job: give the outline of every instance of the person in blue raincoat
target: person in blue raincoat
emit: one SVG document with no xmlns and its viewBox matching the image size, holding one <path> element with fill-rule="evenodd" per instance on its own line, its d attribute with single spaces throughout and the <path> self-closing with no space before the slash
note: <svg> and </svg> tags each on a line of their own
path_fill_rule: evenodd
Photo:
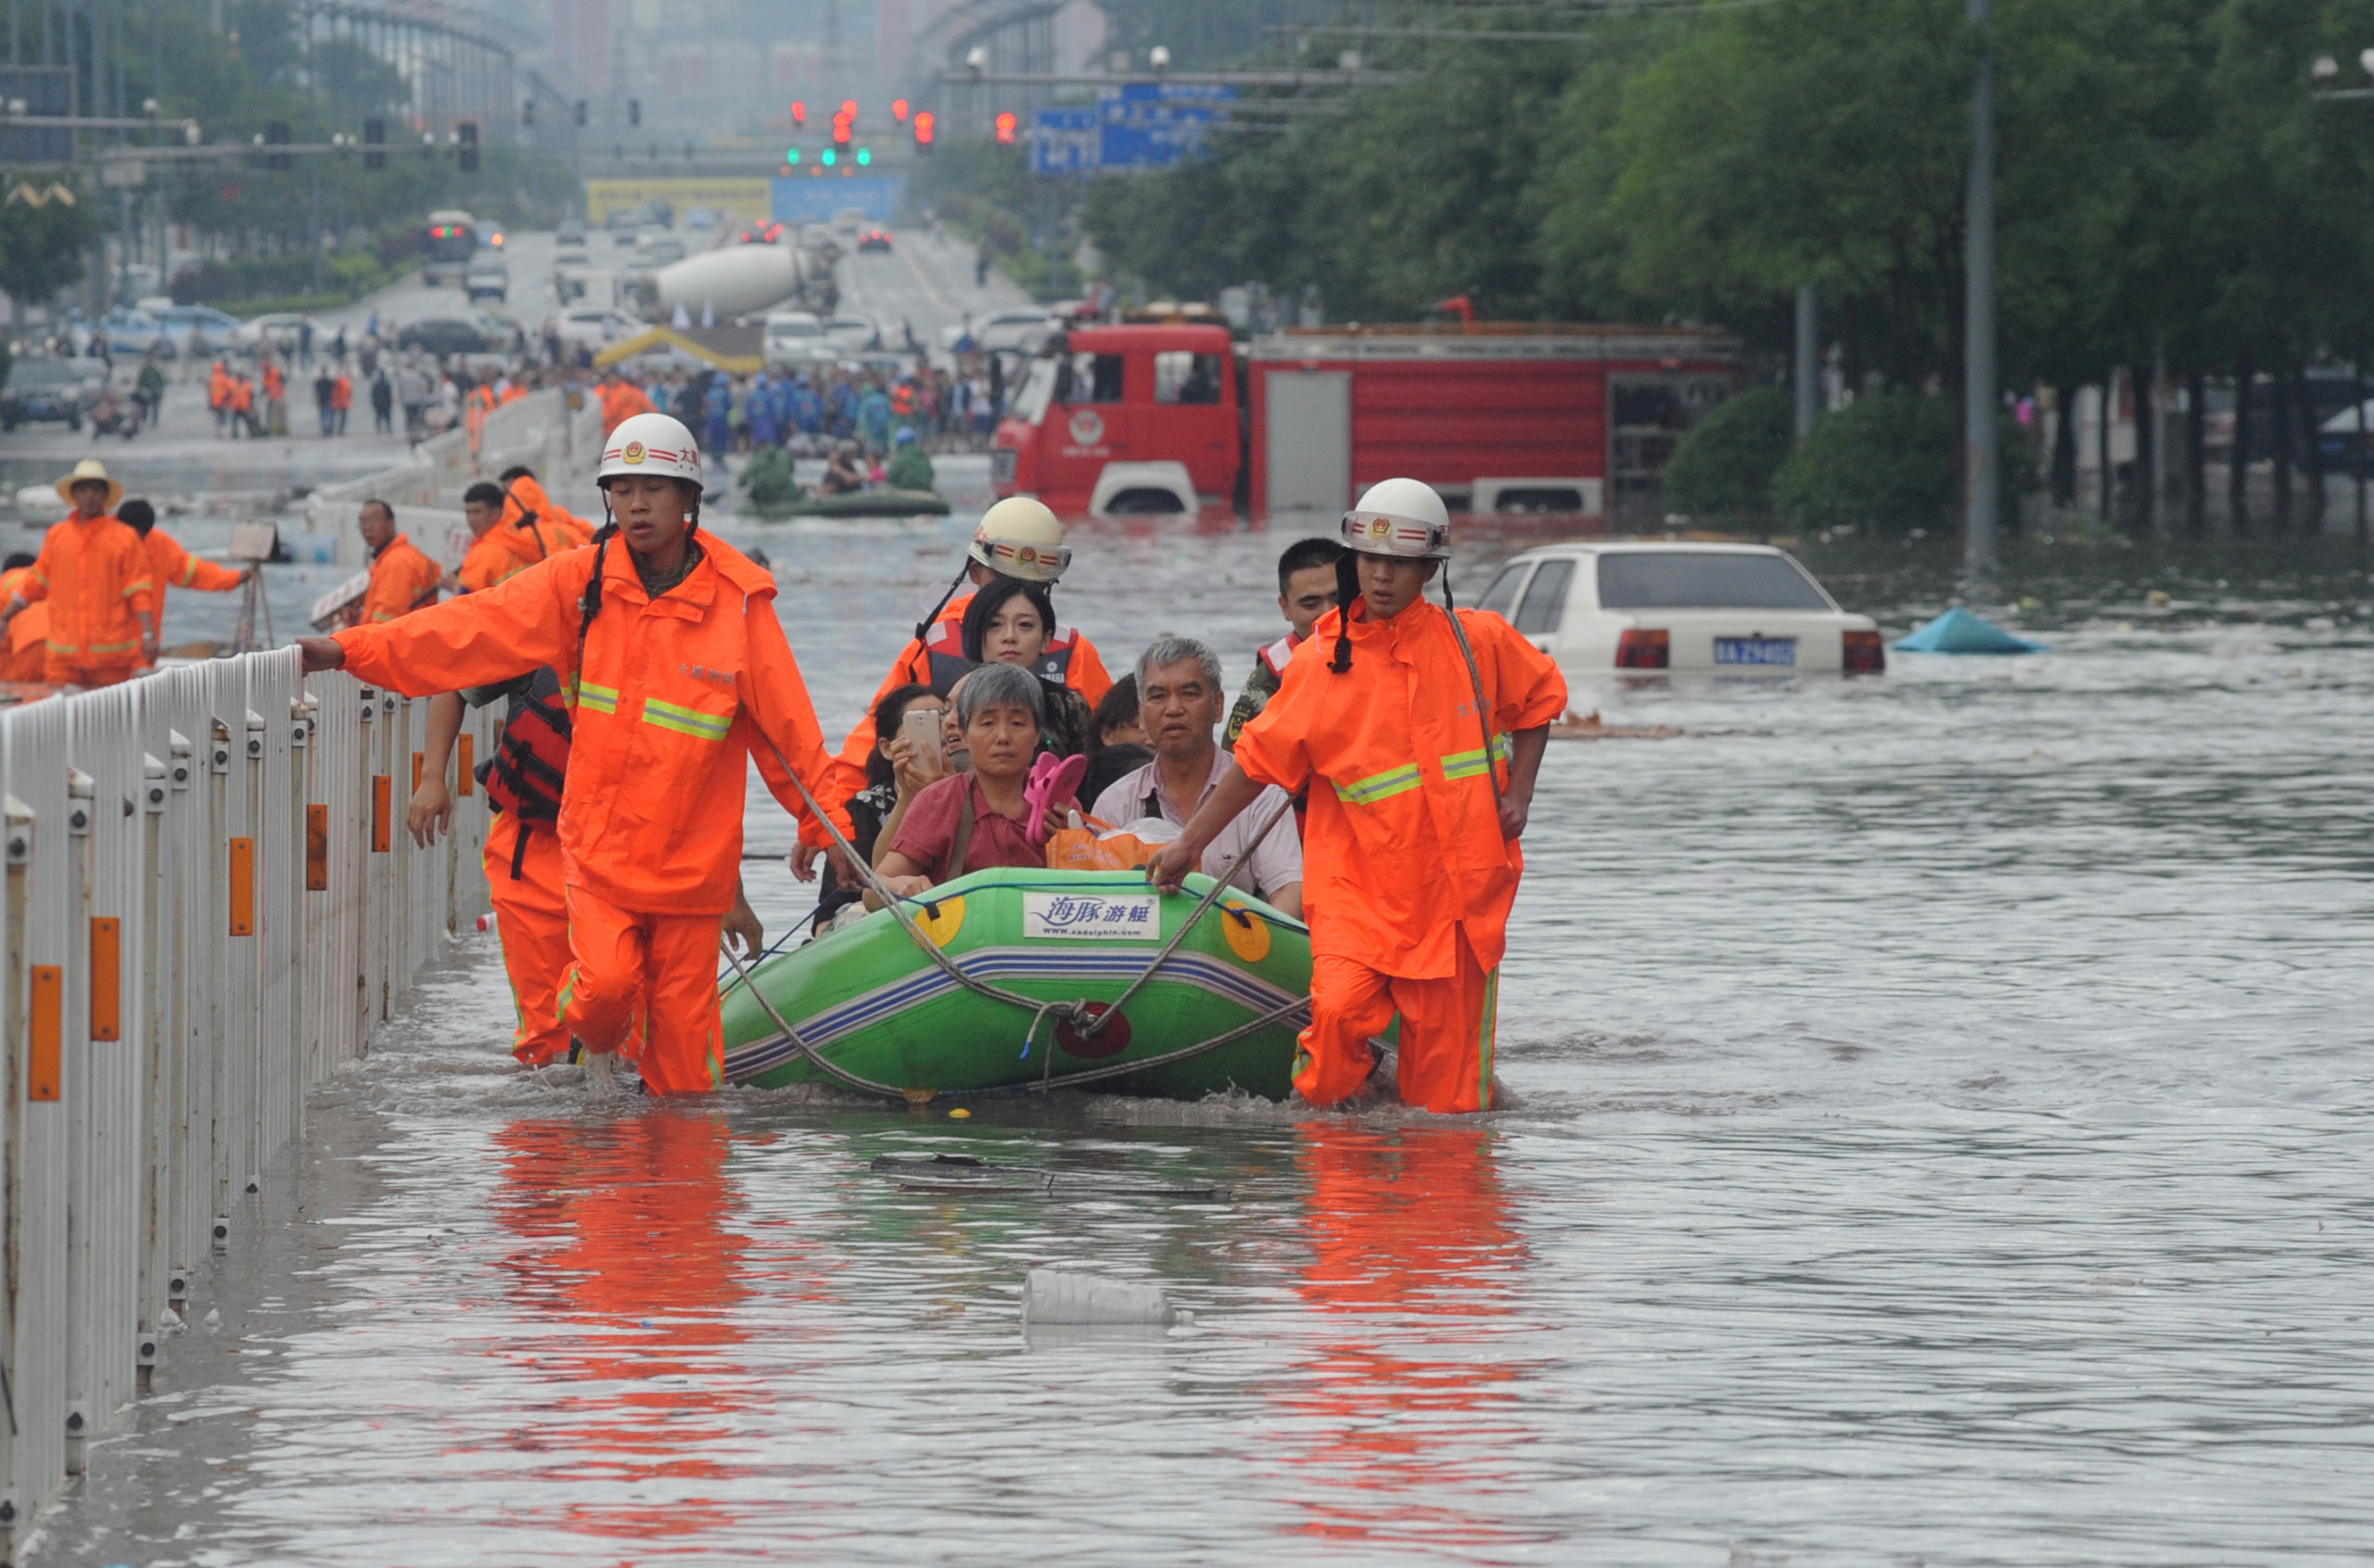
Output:
<svg viewBox="0 0 2374 1568">
<path fill-rule="evenodd" d="M 825 405 L 831 430 L 836 439 L 849 439 L 856 433 L 857 393 L 852 384 L 845 379 L 834 382 L 827 395 Z"/>
<path fill-rule="evenodd" d="M 755 450 L 779 444 L 780 433 L 770 379 L 763 371 L 752 382 L 746 400 L 751 446 Z"/>
<path fill-rule="evenodd" d="M 858 420 L 861 434 L 871 455 L 879 455 L 887 452 L 889 445 L 892 425 L 891 399 L 877 381 L 870 386 L 860 402 Z"/>
<path fill-rule="evenodd" d="M 706 448 L 721 465 L 732 446 L 732 389 L 730 378 L 721 374 L 713 377 L 706 404 Z"/>
<path fill-rule="evenodd" d="M 796 380 L 794 391 L 795 420 L 798 430 L 805 435 L 815 436 L 822 427 L 823 413 L 823 404 L 809 376 L 801 375 Z"/>
</svg>

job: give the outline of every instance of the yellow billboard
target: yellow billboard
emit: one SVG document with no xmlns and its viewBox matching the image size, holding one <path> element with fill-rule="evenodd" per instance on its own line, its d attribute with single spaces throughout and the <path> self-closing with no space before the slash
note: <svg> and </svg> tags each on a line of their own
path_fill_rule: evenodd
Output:
<svg viewBox="0 0 2374 1568">
<path fill-rule="evenodd" d="M 708 208 L 725 211 L 745 222 L 764 223 L 772 217 L 772 183 L 767 177 L 732 178 L 674 176 L 641 178 L 591 178 L 586 183 L 587 221 L 600 226 L 612 210 L 647 205 L 654 201 L 669 201 L 680 216 L 690 208 Z"/>
</svg>

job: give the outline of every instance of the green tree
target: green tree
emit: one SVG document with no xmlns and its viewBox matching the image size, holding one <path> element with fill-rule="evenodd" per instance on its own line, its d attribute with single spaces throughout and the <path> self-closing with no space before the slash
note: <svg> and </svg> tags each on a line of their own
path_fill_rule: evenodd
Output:
<svg viewBox="0 0 2374 1568">
<path fill-rule="evenodd" d="M 1772 478 L 1790 453 L 1793 436 L 1793 414 L 1788 396 L 1778 387 L 1763 386 L 1743 390 L 1712 410 L 1682 438 L 1661 475 L 1666 500 L 1671 509 L 1702 520 L 1757 522 L 1769 516 Z"/>
<path fill-rule="evenodd" d="M 12 323 L 21 325 L 24 306 L 45 304 L 61 289 L 79 280 L 98 229 L 97 218 L 86 196 L 61 185 L 62 196 L 40 182 L 25 181 L 12 187 L 6 199 L 0 203 L 0 288 L 11 299 Z M 38 203 L 19 197 L 26 188 L 46 193 Z"/>
</svg>

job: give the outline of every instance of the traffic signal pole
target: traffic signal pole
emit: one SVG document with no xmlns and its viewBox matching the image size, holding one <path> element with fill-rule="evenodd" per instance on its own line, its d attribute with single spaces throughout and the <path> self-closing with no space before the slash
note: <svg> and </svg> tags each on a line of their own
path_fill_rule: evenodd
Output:
<svg viewBox="0 0 2374 1568">
<path fill-rule="evenodd" d="M 1999 512 L 1997 446 L 1999 422 L 1996 324 L 1995 224 L 1994 67 L 1988 30 L 1991 22 L 1990 0 L 1968 0 L 1968 19 L 1980 45 L 1972 84 L 1970 159 L 1966 211 L 1964 503 L 1966 593 L 1991 594 L 1998 588 L 1997 526 Z"/>
</svg>

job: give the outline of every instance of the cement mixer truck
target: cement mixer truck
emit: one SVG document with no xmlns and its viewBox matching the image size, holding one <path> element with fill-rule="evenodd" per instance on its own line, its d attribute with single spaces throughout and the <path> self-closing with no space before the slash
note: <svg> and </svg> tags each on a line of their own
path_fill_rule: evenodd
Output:
<svg viewBox="0 0 2374 1568">
<path fill-rule="evenodd" d="M 809 310 L 823 317 L 833 313 L 838 303 L 834 270 L 840 248 L 829 239 L 793 241 L 787 234 L 782 243 L 733 245 L 673 262 L 629 282 L 646 318 L 661 324 L 672 319 L 680 307 L 696 323 L 708 318 L 721 324 L 739 316 L 756 315 L 776 306 Z"/>
</svg>

